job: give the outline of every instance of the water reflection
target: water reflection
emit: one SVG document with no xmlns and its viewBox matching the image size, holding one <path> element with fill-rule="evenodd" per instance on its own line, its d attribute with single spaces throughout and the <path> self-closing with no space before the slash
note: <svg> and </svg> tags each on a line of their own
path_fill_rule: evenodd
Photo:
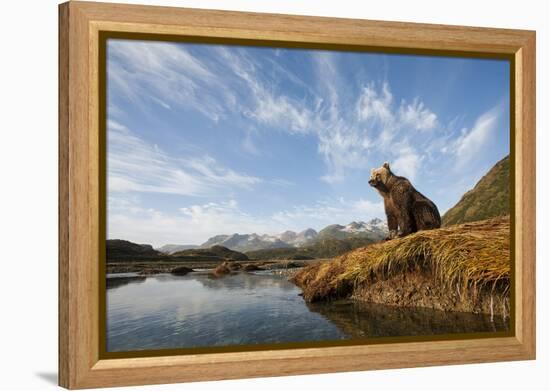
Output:
<svg viewBox="0 0 550 391">
<path fill-rule="evenodd" d="M 284 291 L 295 291 L 299 292 L 294 284 L 290 283 L 286 278 L 269 278 L 274 274 L 271 272 L 256 272 L 252 273 L 242 272 L 237 274 L 239 278 L 227 278 L 227 276 L 215 276 L 211 274 L 207 274 L 207 278 L 202 278 L 198 280 L 203 286 L 210 289 L 247 290 L 253 290 L 267 288 L 276 289 L 280 289 Z M 261 276 L 267 277 L 262 279 Z"/>
<path fill-rule="evenodd" d="M 147 277 L 141 276 L 116 276 L 118 277 L 113 277 L 107 278 L 106 283 L 107 290 L 108 289 L 112 289 L 123 286 L 133 283 L 141 283 L 145 281 Z"/>
<path fill-rule="evenodd" d="M 191 347 L 223 346 L 227 345 L 332 340 L 346 339 L 346 335 L 322 315 L 309 311 L 299 294 L 301 290 L 281 276 L 240 273 L 213 280 L 207 273 L 191 273 L 185 276 L 159 275 L 153 276 L 138 284 L 133 281 L 122 287 L 107 290 L 107 351 L 114 351 Z"/>
<path fill-rule="evenodd" d="M 507 326 L 500 318 L 491 323 L 489 316 L 458 313 L 451 313 L 415 308 L 406 309 L 346 301 L 318 304 L 306 304 L 300 295 L 300 290 L 284 277 L 267 273 L 241 273 L 213 279 L 208 273 L 200 272 L 181 276 L 162 274 L 148 277 L 140 276 L 110 277 L 107 281 L 107 351 L 127 351 L 153 349 L 282 343 L 287 342 L 326 341 L 386 336 L 421 335 L 504 330 Z"/>
<path fill-rule="evenodd" d="M 508 321 L 500 317 L 494 317 L 492 322 L 490 315 L 459 312 L 447 312 L 425 308 L 399 307 L 351 301 L 338 301 L 330 303 L 320 303 L 308 304 L 308 308 L 312 311 L 321 314 L 337 326 L 348 336 L 353 339 L 372 337 L 408 336 L 466 333 L 504 331 L 508 330 Z"/>
</svg>

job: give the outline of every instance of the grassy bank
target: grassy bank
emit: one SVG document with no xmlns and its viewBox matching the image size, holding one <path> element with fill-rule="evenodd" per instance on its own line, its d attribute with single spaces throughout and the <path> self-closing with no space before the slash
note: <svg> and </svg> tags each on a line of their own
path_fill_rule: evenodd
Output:
<svg viewBox="0 0 550 391">
<path fill-rule="evenodd" d="M 420 232 L 406 237 L 378 243 L 349 252 L 329 262 L 309 266 L 297 273 L 293 281 L 303 289 L 305 300 L 310 302 L 349 297 L 382 304 L 428 307 L 444 310 L 492 313 L 506 315 L 509 311 L 508 292 L 510 288 L 510 225 L 508 217 L 503 217 Z"/>
</svg>

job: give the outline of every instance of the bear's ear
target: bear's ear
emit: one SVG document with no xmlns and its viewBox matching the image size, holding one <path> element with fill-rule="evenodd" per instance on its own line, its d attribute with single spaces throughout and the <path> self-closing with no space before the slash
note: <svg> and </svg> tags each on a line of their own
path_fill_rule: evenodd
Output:
<svg viewBox="0 0 550 391">
<path fill-rule="evenodd" d="M 388 162 L 384 162 L 383 167 L 389 170 L 390 168 L 390 166 Z"/>
<path fill-rule="evenodd" d="M 371 175 L 374 174 L 375 169 L 373 168 L 371 168 Z"/>
</svg>

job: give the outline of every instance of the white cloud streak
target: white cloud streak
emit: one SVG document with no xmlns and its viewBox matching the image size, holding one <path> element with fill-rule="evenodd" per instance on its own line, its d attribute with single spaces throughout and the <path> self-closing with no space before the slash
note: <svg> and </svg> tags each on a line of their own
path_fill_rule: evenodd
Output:
<svg viewBox="0 0 550 391">
<path fill-rule="evenodd" d="M 398 157 L 394 160 L 391 166 L 391 170 L 399 175 L 407 177 L 410 181 L 415 181 L 421 165 L 423 159 L 411 146 L 404 144 L 406 145 L 397 145 L 397 153 Z"/>
<path fill-rule="evenodd" d="M 358 116 L 361 121 L 371 121 L 376 122 L 384 126 L 390 126 L 394 119 L 394 115 L 391 107 L 393 99 L 393 96 L 387 83 L 383 83 L 380 91 L 379 92 L 372 83 L 369 85 L 364 87 L 358 101 L 357 110 Z"/>
<path fill-rule="evenodd" d="M 460 137 L 455 140 L 453 147 L 453 151 L 457 160 L 457 168 L 461 168 L 470 162 L 483 148 L 490 139 L 491 133 L 495 131 L 500 113 L 500 109 L 498 106 L 482 114 L 475 122 L 471 129 L 464 128 Z"/>
<path fill-rule="evenodd" d="M 142 104 L 149 99 L 167 109 L 171 109 L 171 104 L 196 110 L 214 121 L 218 121 L 228 104 L 235 101 L 235 96 L 224 84 L 210 66 L 189 53 L 190 52 L 180 45 L 163 42 L 150 42 L 119 40 L 110 40 L 108 44 L 108 54 L 109 58 L 107 75 L 109 84 L 135 103 Z M 203 94 L 203 90 L 217 88 L 217 94 Z"/>
<path fill-rule="evenodd" d="M 250 189 L 262 180 L 256 177 L 239 173 L 219 165 L 216 160 L 208 156 L 184 158 L 174 158 L 157 146 L 149 144 L 134 134 L 123 125 L 110 119 L 108 123 L 108 160 L 107 164 L 108 176 L 108 192 L 147 192 L 186 195 L 193 196 L 203 196 L 218 192 L 221 189 L 233 188 Z"/>
<path fill-rule="evenodd" d="M 433 130 L 438 124 L 437 115 L 424 106 L 424 103 L 417 98 L 415 98 L 411 104 L 403 103 L 399 109 L 399 119 L 403 127 L 410 127 L 416 130 Z"/>
</svg>

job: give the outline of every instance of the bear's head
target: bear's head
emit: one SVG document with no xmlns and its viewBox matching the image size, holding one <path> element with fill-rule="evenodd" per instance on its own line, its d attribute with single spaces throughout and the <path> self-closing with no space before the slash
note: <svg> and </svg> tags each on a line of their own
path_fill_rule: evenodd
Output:
<svg viewBox="0 0 550 391">
<path fill-rule="evenodd" d="M 375 169 L 371 169 L 371 176 L 368 182 L 370 186 L 381 190 L 385 189 L 387 181 L 392 174 L 390 167 L 388 162 L 385 162 L 382 167 Z"/>
</svg>

